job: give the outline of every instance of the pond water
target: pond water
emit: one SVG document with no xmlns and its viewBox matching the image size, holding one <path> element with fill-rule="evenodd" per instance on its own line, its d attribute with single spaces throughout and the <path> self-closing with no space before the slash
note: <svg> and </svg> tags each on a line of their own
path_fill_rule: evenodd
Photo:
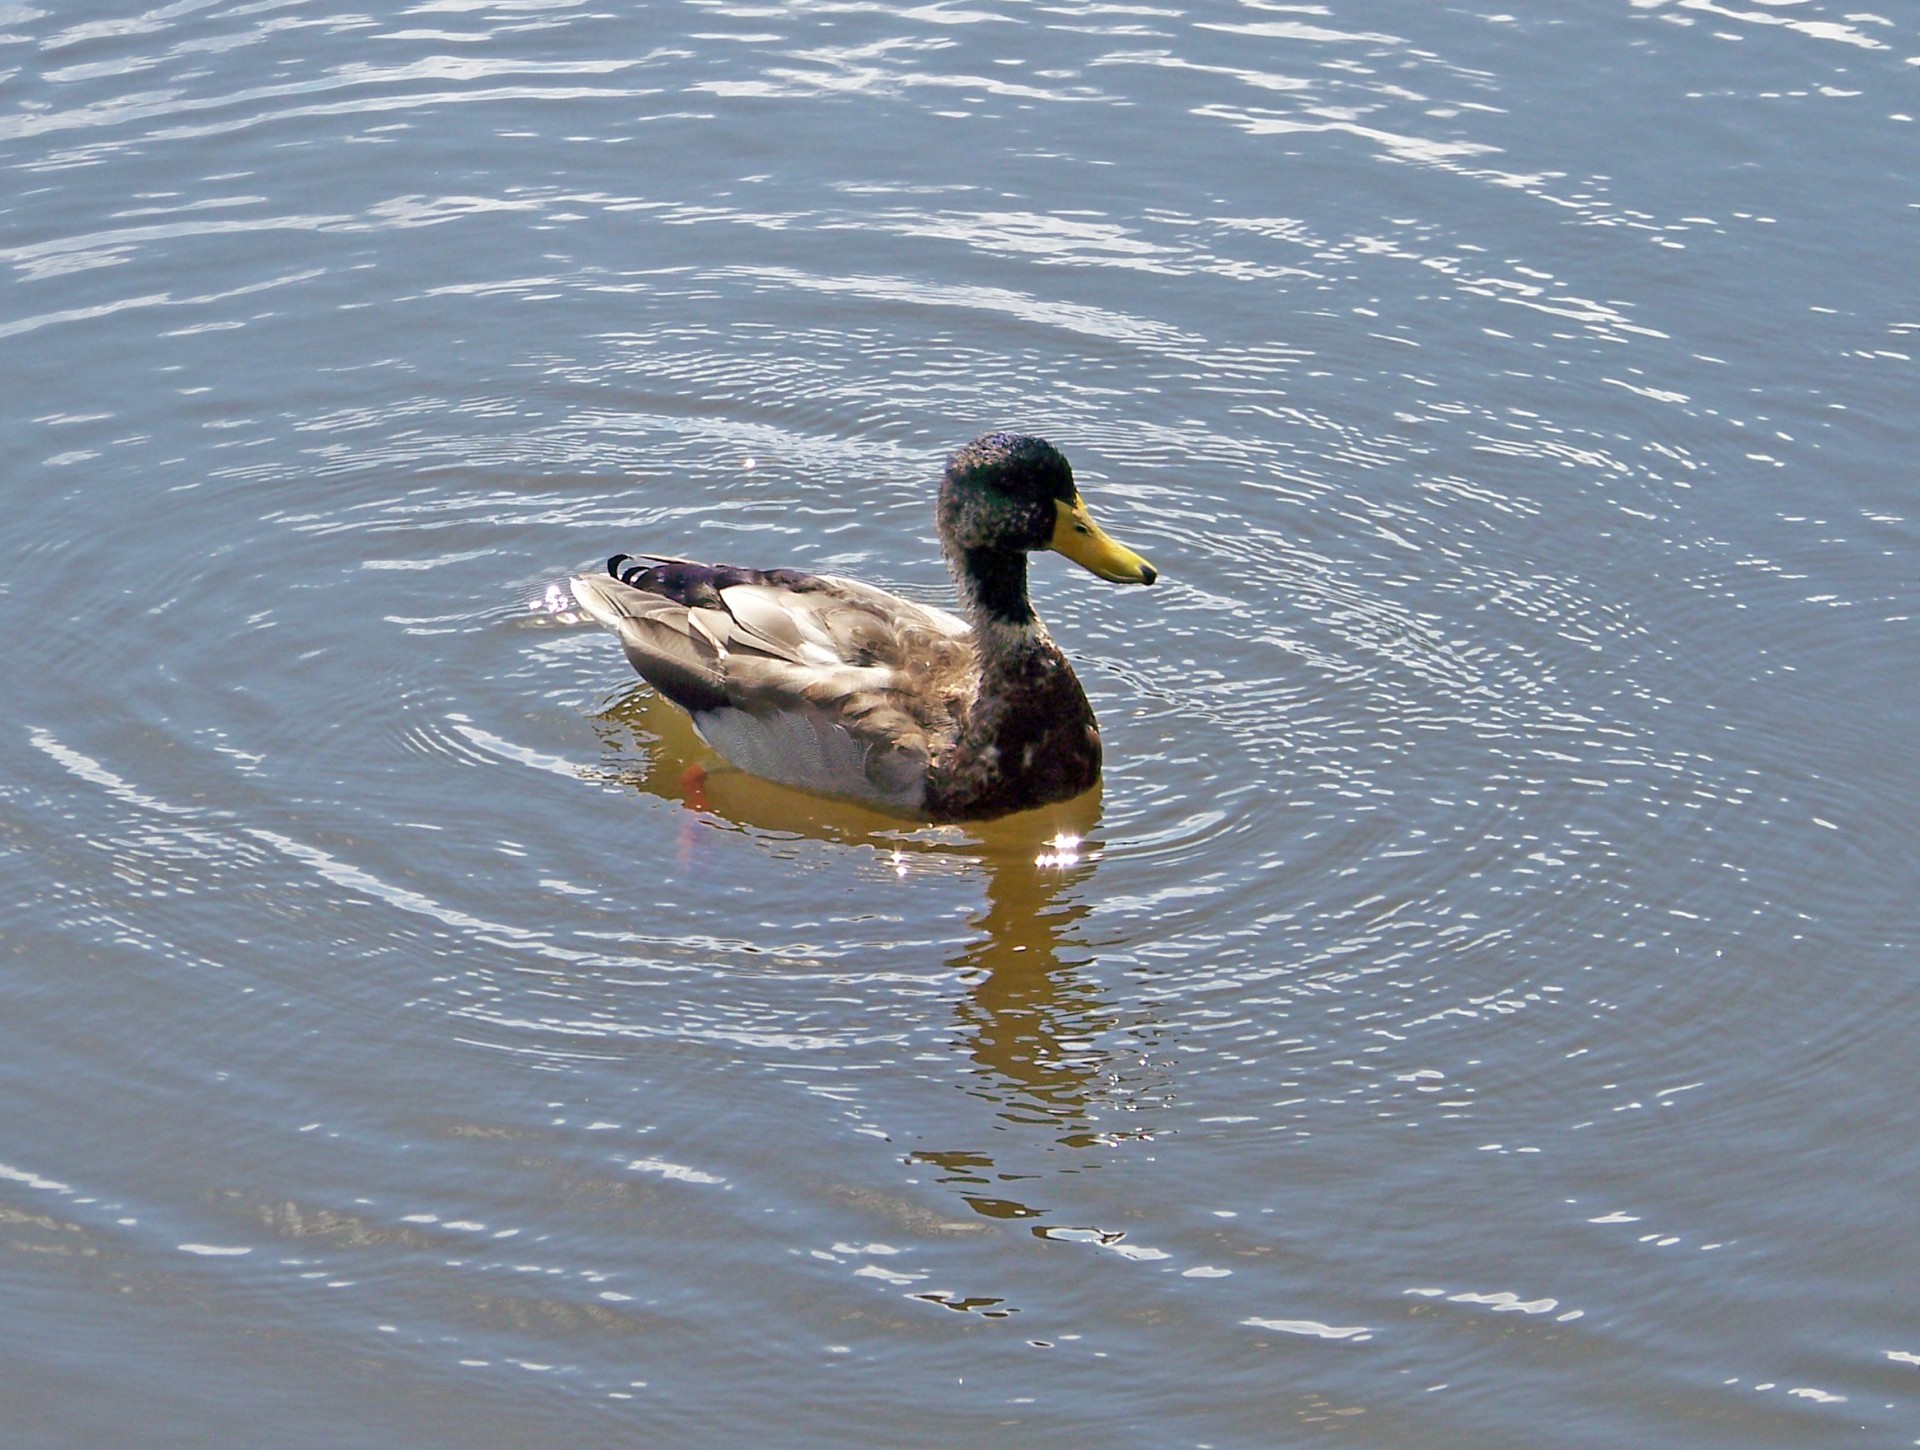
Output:
<svg viewBox="0 0 1920 1450">
<path fill-rule="evenodd" d="M 0 346 L 6 680 L 0 727 L 0 1410 L 8 1445 L 1681 1445 L 1920 1444 L 1920 1268 L 1916 1268 L 1920 746 L 1913 425 L 1920 315 L 1920 16 L 1809 0 L 1589 0 L 1505 8 L 1430 0 L 595 4 L 590 0 L 185 0 L 154 7 L 0 0 Z M 1043 433 L 1066 451 L 1101 521 L 1161 570 L 1155 589 L 1115 589 L 1043 556 L 1034 597 L 1100 713 L 1108 764 L 1100 796 L 980 828 L 918 828 L 715 770 L 697 740 L 555 587 L 622 549 L 849 572 L 937 602 L 948 597 L 930 506 L 945 453 L 991 426 Z"/>
</svg>

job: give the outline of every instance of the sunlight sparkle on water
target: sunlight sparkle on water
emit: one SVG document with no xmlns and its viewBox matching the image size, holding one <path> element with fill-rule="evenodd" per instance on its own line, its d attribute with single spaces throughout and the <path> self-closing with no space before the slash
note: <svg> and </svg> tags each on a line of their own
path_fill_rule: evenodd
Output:
<svg viewBox="0 0 1920 1450">
<path fill-rule="evenodd" d="M 1077 864 L 1081 858 L 1080 848 L 1083 838 L 1063 831 L 1047 842 L 1048 849 L 1036 856 L 1035 864 L 1042 867 L 1064 868 Z"/>
<path fill-rule="evenodd" d="M 582 617 L 574 610 L 574 602 L 569 590 L 558 581 L 548 585 L 544 593 L 539 597 L 528 601 L 528 610 L 533 613 L 544 613 L 554 616 L 561 622 L 574 622 Z"/>
</svg>

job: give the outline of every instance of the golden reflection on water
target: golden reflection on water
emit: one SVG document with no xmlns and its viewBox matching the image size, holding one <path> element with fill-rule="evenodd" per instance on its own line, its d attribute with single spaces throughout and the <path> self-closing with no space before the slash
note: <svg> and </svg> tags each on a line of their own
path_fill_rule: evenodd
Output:
<svg viewBox="0 0 1920 1450">
<path fill-rule="evenodd" d="M 683 713 L 644 686 L 636 686 L 595 717 L 612 778 L 686 808 L 699 823 L 787 838 L 803 837 L 868 848 L 902 878 L 924 865 L 962 863 L 977 870 L 984 884 L 986 906 L 970 923 L 977 935 L 944 963 L 969 982 L 968 995 L 955 1004 L 956 1039 L 978 1070 L 971 1087 L 1011 1123 L 1054 1129 L 1070 1147 L 1098 1142 L 1089 1106 L 1112 1065 L 1098 1040 L 1116 1024 L 1112 1007 L 1077 969 L 1093 957 L 1078 927 L 1091 909 L 1085 887 L 1098 863 L 1099 787 L 1074 800 L 986 823 L 932 826 L 909 822 L 854 804 L 792 790 L 732 769 L 701 742 Z M 996 1176 L 992 1159 L 972 1150 L 915 1153 L 912 1159 L 934 1165 L 977 1211 L 994 1218 L 1027 1217 L 1041 1210 L 978 1191 Z"/>
</svg>

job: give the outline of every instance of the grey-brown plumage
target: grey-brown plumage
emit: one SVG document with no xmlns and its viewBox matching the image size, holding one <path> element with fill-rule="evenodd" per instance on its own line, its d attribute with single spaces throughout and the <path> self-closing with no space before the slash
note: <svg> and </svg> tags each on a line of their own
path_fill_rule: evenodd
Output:
<svg viewBox="0 0 1920 1450">
<path fill-rule="evenodd" d="M 837 576 L 699 564 L 660 556 L 615 555 L 606 574 L 573 579 L 573 592 L 586 612 L 618 633 L 631 664 L 649 683 L 688 711 L 701 735 L 731 764 L 776 781 L 934 820 L 981 819 L 1070 798 L 1095 784 L 1102 760 L 1097 724 L 1073 670 L 1032 612 L 1025 579 L 1028 552 L 1052 547 L 1114 582 L 1153 583 L 1153 567 L 1109 539 L 1086 516 L 1064 456 L 1040 439 L 993 433 L 951 456 L 935 518 L 966 618 Z"/>
</svg>

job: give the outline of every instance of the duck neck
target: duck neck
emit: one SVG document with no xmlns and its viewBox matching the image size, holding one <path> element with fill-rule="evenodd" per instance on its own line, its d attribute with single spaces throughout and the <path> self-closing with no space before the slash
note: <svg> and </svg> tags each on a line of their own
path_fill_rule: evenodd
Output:
<svg viewBox="0 0 1920 1450">
<path fill-rule="evenodd" d="M 1082 686 L 1032 610 L 1027 593 L 1027 561 L 1024 552 L 979 552 L 956 550 L 949 552 L 962 604 L 976 635 L 976 674 L 972 696 L 960 710 L 957 739 L 930 777 L 926 808 L 935 819 L 980 819 L 1039 804 L 1068 800 L 1097 782 L 1101 755 L 1098 729 Z"/>
<path fill-rule="evenodd" d="M 1027 553 L 1020 550 L 958 550 L 949 558 L 963 610 L 977 629 L 984 631 L 991 628 L 1029 630 L 1037 623 L 1028 595 Z"/>
</svg>

